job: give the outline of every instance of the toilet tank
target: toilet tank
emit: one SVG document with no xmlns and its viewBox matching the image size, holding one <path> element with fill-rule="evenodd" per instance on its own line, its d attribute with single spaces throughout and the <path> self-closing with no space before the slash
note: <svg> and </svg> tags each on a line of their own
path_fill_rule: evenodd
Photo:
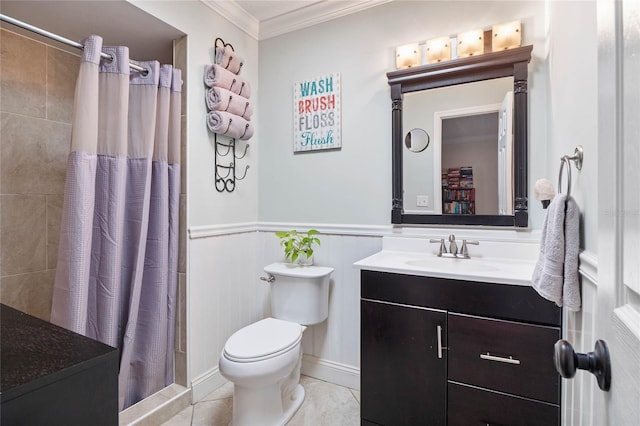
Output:
<svg viewBox="0 0 640 426">
<path fill-rule="evenodd" d="M 274 263 L 265 267 L 264 271 L 275 278 L 271 283 L 271 290 L 270 294 L 271 300 L 272 317 L 305 325 L 312 325 L 324 321 L 328 315 L 328 301 L 330 276 L 334 269 L 330 267 L 312 265 L 308 266 L 286 263 Z"/>
</svg>

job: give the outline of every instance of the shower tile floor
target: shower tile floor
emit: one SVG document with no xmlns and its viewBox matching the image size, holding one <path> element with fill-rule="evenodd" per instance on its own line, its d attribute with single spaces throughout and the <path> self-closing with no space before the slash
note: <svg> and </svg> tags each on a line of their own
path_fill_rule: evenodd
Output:
<svg viewBox="0 0 640 426">
<path fill-rule="evenodd" d="M 305 390 L 305 399 L 303 404 L 288 424 L 290 426 L 355 426 L 360 425 L 360 391 L 340 386 L 306 376 L 301 376 L 301 383 Z M 195 404 L 190 406 L 163 424 L 163 426 L 227 426 L 231 422 L 233 385 L 229 382 L 224 385 Z"/>
</svg>

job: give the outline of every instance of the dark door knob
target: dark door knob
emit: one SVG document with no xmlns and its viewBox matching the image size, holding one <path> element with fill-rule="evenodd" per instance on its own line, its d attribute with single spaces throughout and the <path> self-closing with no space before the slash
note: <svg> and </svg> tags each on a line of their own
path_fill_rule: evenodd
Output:
<svg viewBox="0 0 640 426">
<path fill-rule="evenodd" d="M 556 369 L 561 376 L 565 378 L 573 378 L 578 369 L 586 370 L 595 375 L 600 389 L 607 391 L 610 389 L 611 379 L 611 369 L 609 353 L 606 343 L 602 340 L 596 341 L 594 351 L 586 354 L 580 353 L 576 353 L 570 343 L 565 340 L 558 340 L 554 346 L 554 361 Z"/>
</svg>

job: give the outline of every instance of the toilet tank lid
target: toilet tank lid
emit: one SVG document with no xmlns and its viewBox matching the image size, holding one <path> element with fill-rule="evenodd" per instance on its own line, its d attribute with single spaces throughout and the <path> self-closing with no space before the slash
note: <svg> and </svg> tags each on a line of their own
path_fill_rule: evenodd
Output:
<svg viewBox="0 0 640 426">
<path fill-rule="evenodd" d="M 306 266 L 290 263 L 274 263 L 269 265 L 265 266 L 264 271 L 270 274 L 294 277 L 311 278 L 320 278 L 331 274 L 334 270 L 334 268 L 314 265 Z"/>
<path fill-rule="evenodd" d="M 225 354 L 231 358 L 238 361 L 267 357 L 272 354 L 278 353 L 298 343 L 301 339 L 303 328 L 300 324 L 273 318 L 266 318 L 243 328 L 234 333 L 227 341 L 224 348 Z"/>
</svg>

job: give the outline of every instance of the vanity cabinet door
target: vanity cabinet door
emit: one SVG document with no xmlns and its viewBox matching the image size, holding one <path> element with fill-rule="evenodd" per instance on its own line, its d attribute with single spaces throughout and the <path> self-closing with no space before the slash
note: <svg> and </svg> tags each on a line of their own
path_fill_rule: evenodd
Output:
<svg viewBox="0 0 640 426">
<path fill-rule="evenodd" d="M 446 354 L 438 348 L 446 347 L 446 313 L 443 311 L 369 300 L 361 300 L 361 415 L 363 424 L 373 423 L 383 425 L 429 425 L 433 426 L 446 424 L 446 405 L 447 367 Z"/>
</svg>

